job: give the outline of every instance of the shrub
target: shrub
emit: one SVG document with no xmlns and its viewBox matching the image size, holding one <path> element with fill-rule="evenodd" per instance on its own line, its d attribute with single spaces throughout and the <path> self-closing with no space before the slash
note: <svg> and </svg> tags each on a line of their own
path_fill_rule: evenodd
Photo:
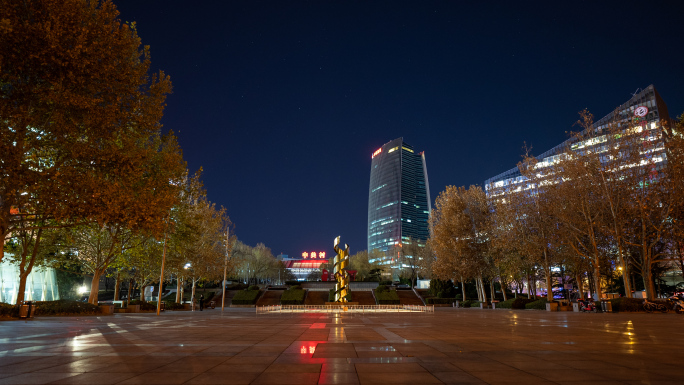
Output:
<svg viewBox="0 0 684 385">
<path fill-rule="evenodd" d="M 12 305 L 3 303 L 0 303 L 0 318 L 6 317 L 9 318 L 18 318 L 19 316 L 19 306 Z"/>
<path fill-rule="evenodd" d="M 459 304 L 459 306 L 465 308 L 469 308 L 474 301 L 470 300 L 465 300 L 467 301 L 461 301 Z"/>
<path fill-rule="evenodd" d="M 535 299 L 531 299 L 520 297 L 516 297 L 518 298 L 514 298 L 512 305 L 512 309 L 525 309 L 527 304 L 535 301 Z"/>
<path fill-rule="evenodd" d="M 55 301 L 49 301 L 35 302 L 36 308 L 35 315 L 63 315 L 86 314 L 100 314 L 101 312 L 98 306 L 85 302 L 66 300 L 59 300 Z"/>
<path fill-rule="evenodd" d="M 132 300 L 129 305 L 140 305 L 140 310 L 146 311 L 155 310 L 156 310 L 156 302 L 148 302 L 137 300 Z"/>
<path fill-rule="evenodd" d="M 481 303 L 480 301 L 472 301 L 470 305 L 470 307 L 475 307 L 479 308 Z"/>
<path fill-rule="evenodd" d="M 182 310 L 184 309 L 184 305 L 180 303 L 177 303 L 173 301 L 165 301 L 165 309 L 168 310 Z"/>
<path fill-rule="evenodd" d="M 256 303 L 259 294 L 259 290 L 243 290 L 237 292 L 233 298 L 231 303 L 235 305 L 251 305 Z"/>
<path fill-rule="evenodd" d="M 548 302 L 547 298 L 543 298 L 532 302 L 530 302 L 525 305 L 525 309 L 529 309 L 544 310 L 546 309 L 546 303 Z"/>
<path fill-rule="evenodd" d="M 328 302 L 334 302 L 335 300 L 335 291 L 334 289 L 330 289 L 329 291 Z"/>
<path fill-rule="evenodd" d="M 515 300 L 515 298 L 513 298 L 497 303 L 496 304 L 496 308 L 509 309 L 513 309 L 513 304 Z"/>
<path fill-rule="evenodd" d="M 289 286 L 293 286 L 301 284 L 298 282 L 300 281 L 296 281 L 296 280 L 294 281 L 285 281 L 285 284 Z"/>
<path fill-rule="evenodd" d="M 456 291 L 453 284 L 451 280 L 447 280 L 431 279 L 429 293 L 437 297 L 440 292 L 442 293 L 442 297 L 447 298 L 454 298 L 456 295 Z"/>
<path fill-rule="evenodd" d="M 456 294 L 454 298 L 456 299 L 454 300 L 458 300 L 461 301 L 462 299 L 462 294 Z"/>
<path fill-rule="evenodd" d="M 300 285 L 293 285 L 289 287 L 288 290 L 302 290 L 302 286 Z"/>
<path fill-rule="evenodd" d="M 456 298 L 427 298 L 426 300 L 426 304 L 451 304 L 456 301 Z"/>
<path fill-rule="evenodd" d="M 283 292 L 281 299 L 281 305 L 299 305 L 303 304 L 306 291 L 300 288 L 294 288 L 298 286 L 294 286 L 289 289 Z"/>
<path fill-rule="evenodd" d="M 258 285 L 252 285 L 250 286 L 249 286 L 248 290 L 252 291 L 257 290 L 257 291 L 260 290 L 260 289 Z"/>
<path fill-rule="evenodd" d="M 391 305 L 400 304 L 400 300 L 395 290 L 389 290 L 386 286 L 380 285 L 375 290 L 375 297 L 378 304 L 383 305 Z"/>
<path fill-rule="evenodd" d="M 386 280 L 384 280 L 379 282 L 379 285 L 390 286 L 392 285 L 392 281 Z"/>
</svg>

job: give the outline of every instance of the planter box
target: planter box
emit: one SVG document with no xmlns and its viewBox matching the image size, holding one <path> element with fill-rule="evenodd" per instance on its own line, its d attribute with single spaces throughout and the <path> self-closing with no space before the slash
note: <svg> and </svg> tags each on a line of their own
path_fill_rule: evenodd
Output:
<svg viewBox="0 0 684 385">
<path fill-rule="evenodd" d="M 126 309 L 126 313 L 139 313 L 140 311 L 140 305 L 129 305 Z"/>
<path fill-rule="evenodd" d="M 99 307 L 103 315 L 113 315 L 115 306 L 113 305 L 100 305 Z"/>
<path fill-rule="evenodd" d="M 255 308 L 256 306 L 255 304 L 249 305 L 239 305 L 231 304 L 230 307 L 233 308 Z"/>
<path fill-rule="evenodd" d="M 571 306 L 560 306 L 559 309 L 559 311 L 573 311 L 573 307 Z"/>
<path fill-rule="evenodd" d="M 546 310 L 549 311 L 553 312 L 558 311 L 559 304 L 556 302 L 547 302 L 546 305 Z"/>
<path fill-rule="evenodd" d="M 116 308 L 115 311 L 115 313 L 125 313 L 128 311 L 124 308 Z"/>
</svg>

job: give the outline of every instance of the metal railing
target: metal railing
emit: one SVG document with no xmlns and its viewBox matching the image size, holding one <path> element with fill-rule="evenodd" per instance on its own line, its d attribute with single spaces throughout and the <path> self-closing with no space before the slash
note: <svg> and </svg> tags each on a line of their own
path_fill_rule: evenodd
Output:
<svg viewBox="0 0 684 385">
<path fill-rule="evenodd" d="M 271 305 L 267 306 L 256 307 L 256 314 L 265 313 L 336 313 L 340 312 L 367 313 L 390 312 L 415 312 L 434 313 L 434 305 L 428 305 L 424 306 L 420 305 Z"/>
</svg>

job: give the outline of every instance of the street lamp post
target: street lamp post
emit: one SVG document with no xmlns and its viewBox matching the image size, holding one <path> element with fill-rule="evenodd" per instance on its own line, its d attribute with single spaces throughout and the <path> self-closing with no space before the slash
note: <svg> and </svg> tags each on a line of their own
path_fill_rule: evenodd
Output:
<svg viewBox="0 0 684 385">
<path fill-rule="evenodd" d="M 229 232 L 227 229 L 226 234 L 226 249 L 225 253 L 224 270 L 223 283 L 222 300 L 221 309 L 222 313 L 224 310 L 225 304 L 226 284 L 227 274 L 228 254 L 229 256 L 228 249 L 229 236 Z"/>
</svg>

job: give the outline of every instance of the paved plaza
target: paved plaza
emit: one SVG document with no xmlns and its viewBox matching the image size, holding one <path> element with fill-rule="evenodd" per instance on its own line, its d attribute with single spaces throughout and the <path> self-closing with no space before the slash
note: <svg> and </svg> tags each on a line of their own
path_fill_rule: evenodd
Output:
<svg viewBox="0 0 684 385">
<path fill-rule="evenodd" d="M 161 314 L 121 314 L 99 317 L 44 317 L 29 321 L 0 321 L 0 384 L 363 384 L 496 384 L 500 383 L 551 384 L 684 384 L 684 316 L 672 314 L 591 314 L 560 312 L 463 309 L 442 308 L 433 313 L 362 314 L 255 314 L 253 309 L 229 309 L 222 315 L 219 309 L 200 312 L 168 312 Z"/>
</svg>

